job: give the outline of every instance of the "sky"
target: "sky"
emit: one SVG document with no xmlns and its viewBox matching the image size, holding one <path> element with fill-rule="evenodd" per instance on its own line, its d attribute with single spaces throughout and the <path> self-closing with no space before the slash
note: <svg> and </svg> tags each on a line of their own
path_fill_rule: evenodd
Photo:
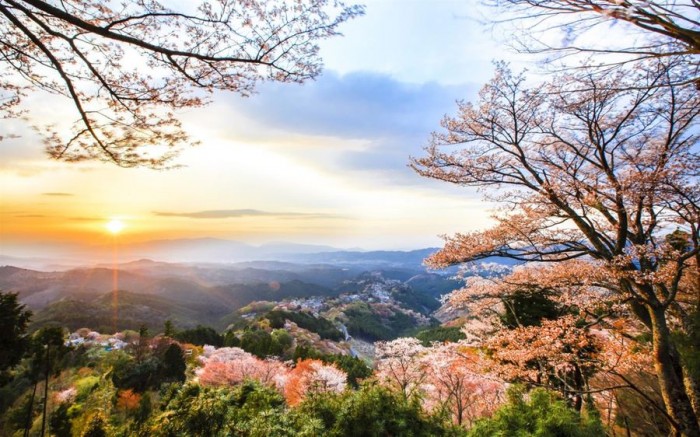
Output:
<svg viewBox="0 0 700 437">
<path fill-rule="evenodd" d="M 125 169 L 97 162 L 74 164 L 51 161 L 43 154 L 41 142 L 23 120 L 2 120 L 2 131 L 21 135 L 0 143 L 0 255 L 24 255 L 41 248 L 107 243 L 111 238 L 104 225 L 111 220 L 120 219 L 125 226 L 119 237 L 124 243 L 163 239 L 215 237 L 257 244 L 282 241 L 370 249 L 413 249 L 440 245 L 440 235 L 489 227 L 490 206 L 475 191 L 421 178 L 407 166 L 410 156 L 419 156 L 443 115 L 454 113 L 457 99 L 471 100 L 493 72 L 493 60 L 524 61 L 506 48 L 507 37 L 480 23 L 491 11 L 476 8 L 477 1 L 366 0 L 366 14 L 342 26 L 343 36 L 320 44 L 325 66 L 322 76 L 303 85 L 264 83 L 251 98 L 218 92 L 209 106 L 179 113 L 185 128 L 200 145 L 186 150 L 177 160 L 184 167 L 172 170 Z M 30 95 L 31 118 L 62 121 L 64 101 L 50 95 Z"/>
</svg>

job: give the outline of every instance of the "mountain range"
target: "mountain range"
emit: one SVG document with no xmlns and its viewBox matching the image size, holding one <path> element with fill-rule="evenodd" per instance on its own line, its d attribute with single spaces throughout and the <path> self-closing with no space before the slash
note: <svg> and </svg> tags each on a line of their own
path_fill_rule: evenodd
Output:
<svg viewBox="0 0 700 437">
<path fill-rule="evenodd" d="M 55 322 L 73 328 L 85 326 L 107 330 L 112 320 L 118 320 L 120 329 L 135 329 L 144 323 L 156 329 L 169 319 L 181 327 L 191 327 L 201 324 L 223 328 L 232 313 L 254 301 L 274 301 L 315 297 L 331 297 L 346 293 L 355 293 L 376 275 L 388 280 L 403 284 L 410 293 L 405 297 L 415 305 L 421 301 L 438 306 L 438 297 L 459 287 L 459 282 L 452 279 L 455 269 L 429 273 L 421 262 L 437 249 L 429 248 L 410 251 L 365 251 L 337 250 L 332 247 L 281 243 L 272 245 L 254 246 L 234 241 L 210 239 L 190 240 L 165 240 L 121 246 L 118 258 L 124 262 L 97 262 L 73 267 L 64 260 L 51 259 L 50 268 L 36 268 L 31 263 L 37 260 L 17 258 L 0 259 L 0 265 L 9 260 L 13 263 L 0 268 L 0 290 L 18 293 L 21 302 L 34 312 L 33 322 L 35 327 Z M 488 261 L 512 266 L 508 260 L 493 259 Z M 146 254 L 149 258 L 134 258 Z"/>
<path fill-rule="evenodd" d="M 99 264 L 112 263 L 115 257 L 119 263 L 142 259 L 150 259 L 166 262 L 189 263 L 213 263 L 220 264 L 253 261 L 279 261 L 296 263 L 357 264 L 375 266 L 379 264 L 397 267 L 420 267 L 423 259 L 437 249 L 431 248 L 408 251 L 365 251 L 361 249 L 344 250 L 328 246 L 280 242 L 260 245 L 253 245 L 237 241 L 211 238 L 156 240 L 134 243 L 117 243 L 110 245 L 77 246 L 73 244 L 62 246 L 53 243 L 47 250 L 39 250 L 32 246 L 25 249 L 7 249 L 0 251 L 0 265 L 9 265 L 46 270 L 63 270 L 91 264 Z"/>
</svg>

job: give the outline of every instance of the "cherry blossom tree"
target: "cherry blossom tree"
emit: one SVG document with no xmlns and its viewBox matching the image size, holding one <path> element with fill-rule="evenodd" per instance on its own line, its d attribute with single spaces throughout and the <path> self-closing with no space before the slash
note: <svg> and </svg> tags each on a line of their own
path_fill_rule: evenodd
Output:
<svg viewBox="0 0 700 437">
<path fill-rule="evenodd" d="M 668 434 L 672 421 L 664 407 L 658 382 L 654 376 L 653 352 L 649 344 L 637 341 L 634 336 L 627 335 L 619 330 L 599 330 L 594 333 L 600 337 L 603 345 L 599 358 L 599 371 L 589 380 L 590 392 L 603 417 L 607 418 L 608 426 L 612 427 L 615 423 L 623 424 L 629 433 L 630 424 L 628 418 L 631 414 L 634 418 L 634 424 L 647 433 Z M 623 324 L 616 322 L 617 328 L 621 328 Z"/>
<path fill-rule="evenodd" d="M 573 399 L 573 407 L 579 412 L 583 405 L 583 394 L 589 390 L 588 378 L 598 370 L 597 354 L 601 347 L 597 339 L 587 329 L 578 327 L 576 317 L 566 316 L 553 320 L 543 320 L 539 326 L 518 327 L 512 330 L 502 330 L 487 341 L 484 346 L 493 353 L 492 359 L 497 362 L 497 372 L 508 380 L 525 381 L 532 385 L 543 386 L 560 391 L 566 396 Z"/>
<path fill-rule="evenodd" d="M 225 385 L 237 385 L 248 379 L 255 380 L 267 385 L 280 386 L 288 370 L 284 364 L 274 359 L 260 359 L 239 348 L 231 348 L 227 347 L 216 349 L 205 345 L 205 352 L 200 359 L 204 365 L 196 371 L 200 383 L 204 385 L 216 386 Z"/>
<path fill-rule="evenodd" d="M 172 9 L 156 1 L 130 0 L 115 3 L 101 0 L 4 0 L 0 4 L 0 111 L 5 117 L 21 115 L 20 102 L 28 93 L 39 90 L 64 96 L 72 102 L 76 120 L 72 128 L 42 127 L 50 157 L 70 161 L 98 159 L 112 162 L 124 167 L 145 166 L 160 168 L 168 165 L 179 149 L 190 142 L 173 110 L 204 105 L 213 90 L 225 90 L 248 96 L 260 81 L 300 82 L 318 75 L 321 65 L 317 41 L 338 35 L 339 24 L 363 13 L 363 8 L 325 0 L 307 0 L 291 2 L 284 0 L 202 0 L 194 4 L 181 3 L 180 9 Z"/>
<path fill-rule="evenodd" d="M 283 383 L 283 392 L 288 404 L 294 406 L 311 394 L 332 392 L 339 393 L 345 390 L 346 386 L 347 374 L 333 365 L 314 359 L 298 360 L 295 366 L 286 376 Z"/>
<path fill-rule="evenodd" d="M 525 24 L 518 33 L 525 34 L 517 43 L 518 50 L 530 53 L 554 53 L 554 59 L 562 59 L 578 54 L 595 54 L 597 63 L 604 59 L 608 60 L 602 63 L 607 67 L 642 61 L 652 58 L 667 58 L 685 71 L 685 77 L 677 79 L 682 82 L 700 81 L 700 4 L 694 0 L 535 0 L 486 0 L 487 4 L 503 11 L 506 15 L 498 21 L 512 21 Z M 622 38 L 599 38 L 601 34 L 614 27 L 621 28 Z M 552 31 L 558 28 L 562 33 Z"/>
<path fill-rule="evenodd" d="M 468 277 L 464 288 L 452 293 L 447 303 L 453 306 L 467 307 L 471 317 L 480 320 L 477 330 L 473 323 L 467 323 L 464 328 L 474 345 L 488 351 L 494 372 L 508 381 L 521 382 L 560 391 L 564 397 L 571 399 L 574 408 L 580 412 L 583 405 L 583 398 L 588 389 L 588 378 L 600 370 L 599 353 L 603 342 L 591 330 L 591 326 L 602 324 L 601 313 L 611 318 L 615 302 L 601 286 L 606 280 L 591 263 L 575 260 L 554 264 L 538 264 L 515 268 L 511 274 L 501 277 Z"/>
<path fill-rule="evenodd" d="M 648 343 L 637 341 L 646 328 L 631 313 L 619 296 L 609 291 L 614 285 L 601 264 L 577 259 L 558 263 L 538 263 L 517 267 L 509 274 L 501 277 L 466 277 L 465 287 L 452 293 L 446 301 L 447 305 L 466 308 L 472 318 L 465 325 L 470 345 L 487 351 L 490 363 L 480 365 L 505 380 L 526 383 L 531 386 L 541 386 L 557 391 L 570 400 L 575 409 L 581 410 L 585 398 L 593 397 L 608 417 L 614 416 L 621 391 L 626 402 L 633 396 L 639 404 L 659 412 L 663 418 L 669 419 L 662 403 L 648 390 L 655 385 L 648 382 L 648 376 L 654 373 L 651 347 Z M 514 308 L 513 304 L 524 303 L 515 296 L 524 293 L 528 295 L 538 292 L 546 293 L 547 298 L 556 305 L 557 311 L 538 320 L 526 314 L 524 308 Z"/>
<path fill-rule="evenodd" d="M 578 72 L 559 77 L 550 85 L 527 88 L 524 76 L 513 74 L 501 64 L 495 78 L 481 90 L 478 104 L 460 103 L 458 116 L 443 119 L 444 132 L 434 134 L 425 157 L 412 159 L 412 166 L 421 175 L 465 186 L 475 186 L 487 192 L 487 197 L 504 205 L 494 217 L 496 225 L 490 229 L 447 237 L 445 247 L 426 261 L 436 268 L 497 256 L 528 262 L 561 263 L 576 260 L 587 262 L 608 280 L 600 284 L 652 334 L 654 366 L 669 419 L 678 434 L 700 435 L 695 405 L 697 383 L 686 370 L 671 336 L 671 329 L 683 329 L 691 308 L 677 297 L 689 293 L 682 280 L 686 272 L 698 268 L 693 262 L 700 249 L 697 243 L 700 218 L 700 157 L 698 153 L 697 121 L 700 110 L 700 97 L 693 87 L 676 85 L 675 71 L 657 62 L 641 70 L 602 75 L 592 71 Z M 675 248 L 663 237 L 677 227 L 689 234 L 683 251 Z"/>
<path fill-rule="evenodd" d="M 427 351 L 419 339 L 406 337 L 387 342 L 380 342 L 375 344 L 376 356 L 376 376 L 381 382 L 402 394 L 405 399 L 410 399 L 418 395 L 427 376 L 425 364 L 420 358 Z"/>
<path fill-rule="evenodd" d="M 487 373 L 489 364 L 475 348 L 465 346 L 458 343 L 446 343 L 428 348 L 425 353 L 420 359 L 425 368 L 427 378 L 423 388 L 424 392 L 424 405 L 431 410 L 440 410 L 448 412 L 456 424 L 471 427 L 477 419 L 490 416 L 505 400 L 505 390 L 506 386 L 502 380 Z"/>
<path fill-rule="evenodd" d="M 425 409 L 451 417 L 456 424 L 470 426 L 478 419 L 488 416 L 504 402 L 506 383 L 490 371 L 493 367 L 492 362 L 484 358 L 478 348 L 468 345 L 464 342 L 439 344 L 435 343 L 429 347 L 423 346 L 420 341 L 414 338 L 400 338 L 392 341 L 376 344 L 377 357 L 375 375 L 379 383 L 400 394 L 404 400 L 419 401 Z"/>
</svg>

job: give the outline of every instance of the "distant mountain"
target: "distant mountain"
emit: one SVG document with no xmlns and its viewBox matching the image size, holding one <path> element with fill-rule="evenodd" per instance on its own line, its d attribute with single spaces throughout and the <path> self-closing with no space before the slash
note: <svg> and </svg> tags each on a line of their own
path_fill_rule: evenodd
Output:
<svg viewBox="0 0 700 437">
<path fill-rule="evenodd" d="M 205 263 L 167 263 L 148 260 L 140 260 L 119 264 L 117 269 L 157 278 L 180 278 L 209 286 L 230 284 L 235 283 L 248 284 L 278 282 L 285 282 L 296 280 L 333 288 L 363 271 L 356 268 L 347 268 L 323 264 L 296 264 L 278 261 L 252 261 L 227 264 Z M 110 268 L 106 263 L 96 266 L 102 268 Z"/>
<path fill-rule="evenodd" d="M 410 251 L 338 251 L 321 253 L 299 254 L 291 254 L 287 256 L 280 256 L 279 259 L 297 263 L 321 263 L 347 267 L 361 268 L 370 270 L 380 268 L 406 269 L 420 271 L 426 271 L 424 260 L 440 249 L 438 248 L 426 248 Z M 511 259 L 496 257 L 490 257 L 478 262 L 482 264 L 499 264 L 505 266 L 513 266 L 520 263 Z M 445 270 L 455 272 L 454 268 Z"/>
<path fill-rule="evenodd" d="M 277 261 L 308 264 L 354 265 L 368 267 L 386 266 L 393 267 L 422 268 L 421 264 L 424 258 L 438 249 L 432 248 L 409 251 L 377 251 L 343 250 L 329 246 L 278 242 L 256 246 L 232 240 L 209 238 L 158 240 L 118 246 L 118 257 L 123 260 L 140 260 L 147 259 L 165 262 L 208 263 L 231 263 L 257 261 Z M 105 253 L 111 252 L 112 247 L 104 247 Z"/>
<path fill-rule="evenodd" d="M 213 262 L 228 263 L 250 259 L 249 255 L 255 251 L 257 247 L 236 241 L 211 238 L 199 238 L 195 239 L 156 240 L 120 246 L 118 250 L 120 259 L 137 259 L 148 258 L 160 261 L 179 262 Z"/>
<path fill-rule="evenodd" d="M 232 240 L 208 238 L 155 240 L 146 242 L 122 245 L 118 247 L 118 258 L 127 260 L 140 259 L 150 259 L 168 262 L 177 262 L 200 263 L 204 262 L 217 263 L 229 263 L 258 260 L 275 260 L 288 255 L 318 253 L 339 250 L 329 246 L 301 244 L 279 242 L 257 246 Z M 111 246 L 101 248 L 104 253 L 112 250 Z"/>
<path fill-rule="evenodd" d="M 164 297 L 135 293 L 124 291 L 118 291 L 118 306 L 114 306 L 112 292 L 106 293 L 95 296 L 69 297 L 55 301 L 35 313 L 31 321 L 31 328 L 36 329 L 48 325 L 56 325 L 68 327 L 72 331 L 83 327 L 87 327 L 102 332 L 112 332 L 115 322 L 117 330 L 131 329 L 138 330 L 142 325 L 146 325 L 152 332 L 160 332 L 166 320 L 171 320 L 179 326 L 185 328 L 193 327 L 200 323 L 210 324 L 212 318 L 198 309 Z"/>
<path fill-rule="evenodd" d="M 337 265 L 357 266 L 368 267 L 391 267 L 400 268 L 423 269 L 422 263 L 425 258 L 439 249 L 435 248 L 427 248 L 418 250 L 408 251 L 337 251 L 321 253 L 295 254 L 280 257 L 280 259 L 301 263 L 323 263 Z"/>
<path fill-rule="evenodd" d="M 434 247 L 407 251 L 378 250 L 378 251 L 344 250 L 328 246 L 277 242 L 257 246 L 233 240 L 213 238 L 156 240 L 129 244 L 120 244 L 116 246 L 117 257 L 121 262 L 120 268 L 131 270 L 143 269 L 152 270 L 156 268 L 166 270 L 164 263 L 213 264 L 219 265 L 246 262 L 280 262 L 296 264 L 319 264 L 366 270 L 393 268 L 425 271 L 423 260 L 439 249 Z M 81 259 L 95 260 L 99 267 L 112 268 L 114 246 L 108 245 L 86 247 L 81 251 L 73 245 L 66 245 L 64 254 L 54 247 L 51 252 L 40 258 L 28 258 L 0 256 L 0 265 L 4 264 L 44 270 L 49 266 L 56 270 L 67 270 L 86 263 L 75 264 Z M 497 258 L 483 260 L 506 265 L 512 265 L 513 261 Z M 133 265 L 124 265 L 133 261 Z"/>
<path fill-rule="evenodd" d="M 158 240 L 124 246 L 119 249 L 120 258 L 128 260 L 145 259 L 168 262 L 211 263 L 233 263 L 257 261 L 277 261 L 298 264 L 315 264 L 381 267 L 393 267 L 423 269 L 423 260 L 438 251 L 438 247 L 433 247 L 407 251 L 391 250 L 366 251 L 362 250 L 343 250 L 329 246 L 289 243 L 272 243 L 256 246 L 230 240 L 207 238 L 193 239 Z M 513 266 L 516 262 L 503 258 L 492 257 L 481 261 L 485 263 L 493 262 Z"/>
<path fill-rule="evenodd" d="M 127 264 L 128 269 L 88 268 L 75 269 L 63 272 L 44 272 L 18 268 L 10 266 L 0 267 L 0 290 L 19 293 L 20 300 L 34 310 L 40 309 L 57 300 L 65 298 L 83 298 L 97 296 L 117 288 L 135 293 L 161 296 L 191 305 L 205 307 L 211 312 L 220 309 L 225 312 L 244 305 L 253 300 L 266 299 L 273 300 L 281 296 L 301 296 L 327 294 L 344 281 L 352 277 L 353 273 L 337 267 L 312 267 L 298 272 L 278 270 L 212 268 L 176 264 L 158 263 L 140 261 Z"/>
<path fill-rule="evenodd" d="M 338 251 L 338 249 L 330 246 L 291 243 L 283 242 L 278 242 L 274 243 L 268 243 L 259 247 L 258 250 L 261 254 L 279 255 L 286 254 L 300 254 L 321 253 Z"/>
<path fill-rule="evenodd" d="M 117 287 L 120 320 L 130 328 L 139 323 L 160 326 L 168 317 L 183 327 L 200 323 L 223 328 L 227 315 L 255 301 L 278 302 L 287 299 L 318 297 L 336 297 L 343 293 L 362 294 L 368 285 L 376 282 L 378 278 L 404 285 L 391 288 L 396 304 L 427 316 L 439 306 L 438 298 L 460 286 L 460 282 L 452 279 L 455 268 L 439 272 L 427 272 L 421 262 L 438 249 L 431 248 L 409 251 L 343 251 L 324 246 L 302 245 L 279 243 L 257 247 L 234 241 L 211 239 L 161 240 L 120 248 L 119 257 L 123 262 L 118 264 L 106 263 L 59 271 L 44 271 L 0 265 L 0 291 L 19 293 L 20 301 L 34 311 L 35 326 L 53 322 L 85 326 L 104 325 L 113 312 L 112 291 Z M 376 339 L 383 326 L 393 326 L 392 331 L 397 335 L 412 324 L 412 316 L 395 315 L 396 320 L 378 320 L 374 312 L 358 305 L 354 330 L 360 329 L 364 319 L 374 320 Z M 512 266 L 514 262 L 497 258 L 484 260 L 504 266 Z M 148 253 L 148 257 L 127 255 L 135 252 Z M 188 262 L 173 262 L 179 259 L 193 260 Z M 230 260 L 245 259 L 237 263 Z"/>
</svg>

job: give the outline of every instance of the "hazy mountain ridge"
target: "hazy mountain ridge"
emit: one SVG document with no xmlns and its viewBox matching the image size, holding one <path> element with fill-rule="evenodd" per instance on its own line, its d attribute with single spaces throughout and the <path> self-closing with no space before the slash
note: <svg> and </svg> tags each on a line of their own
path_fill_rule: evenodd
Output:
<svg viewBox="0 0 700 437">
<path fill-rule="evenodd" d="M 79 247 L 67 244 L 62 252 L 58 244 L 49 252 L 40 252 L 35 249 L 0 254 L 0 264 L 6 264 L 36 268 L 36 266 L 62 265 L 74 267 L 87 264 L 87 260 L 93 260 L 97 263 L 112 263 L 114 254 L 123 262 L 137 260 L 151 260 L 162 263 L 214 263 L 219 264 L 252 261 L 280 261 L 298 264 L 319 263 L 330 264 L 365 262 L 389 264 L 389 263 L 408 264 L 419 267 L 423 258 L 438 249 L 433 248 L 404 251 L 398 250 L 388 250 L 368 251 L 360 249 L 342 249 L 329 246 L 280 242 L 254 245 L 233 240 L 213 238 L 195 238 L 189 239 L 154 240 L 135 243 L 121 243 L 117 240 L 114 244 L 107 244 Z"/>
<path fill-rule="evenodd" d="M 451 278 L 454 271 L 436 273 L 427 271 L 420 263 L 436 249 L 427 248 L 413 251 L 374 251 L 366 252 L 344 251 L 287 255 L 288 259 L 247 261 L 238 263 L 179 263 L 143 258 L 116 264 L 99 264 L 62 271 L 47 272 L 10 266 L 0 267 L 0 290 L 18 293 L 21 301 L 35 312 L 35 326 L 53 322 L 76 328 L 82 326 L 104 326 L 113 311 L 113 289 L 117 288 L 120 328 L 132 328 L 143 322 L 155 329 L 171 318 L 178 326 L 187 327 L 203 324 L 222 329 L 231 313 L 255 301 L 279 302 L 300 299 L 334 299 L 344 294 L 354 296 L 358 303 L 368 299 L 394 305 L 396 317 L 402 317 L 404 309 L 414 311 L 428 318 L 439 306 L 439 297 L 459 287 L 460 282 Z M 378 319 L 371 314 L 371 307 L 353 307 L 350 313 L 358 319 L 380 321 L 386 326 L 398 323 L 403 324 L 396 332 L 407 329 L 408 318 L 392 321 L 383 316 Z M 382 283 L 386 290 L 373 297 L 365 289 L 373 283 Z M 378 323 L 374 337 L 384 329 Z"/>
</svg>

